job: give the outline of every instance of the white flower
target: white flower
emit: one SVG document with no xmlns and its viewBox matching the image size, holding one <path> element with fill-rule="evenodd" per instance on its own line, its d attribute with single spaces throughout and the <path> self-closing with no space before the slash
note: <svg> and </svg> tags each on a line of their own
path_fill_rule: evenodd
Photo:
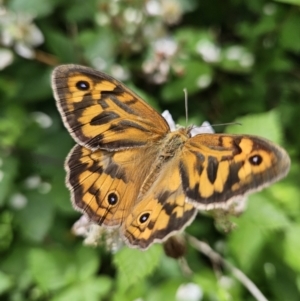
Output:
<svg viewBox="0 0 300 301">
<path fill-rule="evenodd" d="M 208 40 L 203 39 L 199 41 L 196 46 L 196 50 L 202 57 L 204 61 L 209 62 L 217 62 L 220 60 L 220 56 L 221 52 L 220 48 L 215 45 L 215 44 Z"/>
<path fill-rule="evenodd" d="M 198 301 L 202 300 L 203 296 L 203 291 L 200 286 L 194 283 L 186 283 L 188 284 L 184 284 L 180 285 L 176 293 L 176 300 L 179 301 Z"/>
<path fill-rule="evenodd" d="M 110 251 L 114 253 L 118 251 L 124 244 L 124 243 L 121 239 L 120 233 L 118 228 L 107 228 L 99 225 L 89 220 L 87 216 L 83 215 L 75 222 L 72 228 L 72 232 L 77 236 L 81 236 L 85 238 L 83 244 L 93 246 L 104 245 Z"/>
<path fill-rule="evenodd" d="M 10 50 L 6 49 L 0 48 L 0 70 L 1 70 L 10 65 L 13 61 L 13 54 Z"/>
<path fill-rule="evenodd" d="M 40 45 L 44 42 L 44 38 L 42 33 L 38 27 L 34 24 L 32 16 L 26 14 L 18 13 L 14 13 L 6 10 L 3 14 L 0 19 L 0 41 L 3 45 L 8 47 L 13 46 L 17 54 L 23 57 L 28 58 L 34 58 L 34 48 Z"/>
<path fill-rule="evenodd" d="M 191 135 L 192 137 L 199 134 L 208 133 L 214 133 L 214 131 L 209 122 L 208 121 L 204 121 L 201 126 L 194 126 L 191 131 Z M 165 110 L 162 114 L 163 118 L 164 117 L 168 124 L 171 130 L 171 131 L 175 131 L 178 128 L 175 123 L 172 117 L 172 116 L 168 110 Z"/>
</svg>

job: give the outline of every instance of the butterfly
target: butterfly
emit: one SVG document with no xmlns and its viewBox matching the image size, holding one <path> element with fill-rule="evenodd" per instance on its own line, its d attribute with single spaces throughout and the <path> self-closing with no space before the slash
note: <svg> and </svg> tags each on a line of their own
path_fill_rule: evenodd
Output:
<svg viewBox="0 0 300 301">
<path fill-rule="evenodd" d="M 74 208 L 88 217 L 92 222 L 110 229 L 119 229 L 122 239 L 131 247 L 146 249 L 154 243 L 163 241 L 181 231 L 191 223 L 199 209 L 206 210 L 224 207 L 252 192 L 259 190 L 284 177 L 289 170 L 290 160 L 285 150 L 266 139 L 249 135 L 203 134 L 192 135 L 193 127 L 183 127 L 172 131 L 164 118 L 137 95 L 116 79 L 93 69 L 77 65 L 62 65 L 55 68 L 52 75 L 52 86 L 57 106 L 65 126 L 76 143 L 68 155 L 65 163 L 67 188 L 69 188 Z"/>
</svg>

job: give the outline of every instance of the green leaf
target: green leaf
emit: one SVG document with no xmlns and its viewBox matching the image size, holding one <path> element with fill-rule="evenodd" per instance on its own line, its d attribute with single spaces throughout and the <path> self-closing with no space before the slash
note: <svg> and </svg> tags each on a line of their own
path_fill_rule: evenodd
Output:
<svg viewBox="0 0 300 301">
<path fill-rule="evenodd" d="M 48 250 L 34 249 L 29 252 L 28 259 L 28 264 L 32 275 L 39 287 L 45 292 L 61 289 L 69 285 L 73 286 L 77 289 L 81 284 L 84 291 L 89 286 L 89 282 L 95 282 L 94 276 L 99 268 L 99 257 L 95 249 L 88 248 L 80 246 L 74 254 L 68 252 L 55 249 Z M 104 291 L 106 292 L 107 281 L 103 279 L 104 283 L 104 288 L 96 289 L 96 293 L 99 295 Z M 66 293 L 69 291 L 66 288 Z M 69 293 L 72 293 L 72 288 Z"/>
<path fill-rule="evenodd" d="M 228 133 L 241 134 L 245 134 L 258 135 L 266 138 L 276 143 L 282 143 L 282 130 L 280 120 L 280 116 L 276 110 L 271 110 L 271 111 L 264 113 L 248 115 L 244 117 L 236 118 L 235 122 L 241 123 L 241 126 L 237 125 L 233 125 L 227 126 L 226 131 Z"/>
<path fill-rule="evenodd" d="M 276 206 L 276 202 L 269 198 L 267 198 L 267 192 L 261 192 L 249 197 L 249 206 L 243 216 L 243 222 L 250 223 L 258 229 L 262 231 L 269 230 L 276 230 L 283 229 L 290 225 L 290 222 L 285 214 L 281 209 Z"/>
<path fill-rule="evenodd" d="M 149 291 L 146 296 L 146 300 L 149 301 L 156 301 L 173 300 L 177 300 L 176 296 L 176 292 L 182 281 L 181 279 L 174 279 L 170 278 L 170 279 L 161 283 L 159 283 L 149 290 Z M 184 300 L 189 301 L 189 299 Z"/>
<path fill-rule="evenodd" d="M 208 269 L 204 269 L 200 272 L 202 273 L 198 273 L 193 276 L 193 281 L 199 285 L 204 291 L 205 292 L 213 292 L 217 290 L 217 287 L 218 285 L 214 274 L 213 271 L 212 271 Z"/>
<path fill-rule="evenodd" d="M 288 180 L 284 180 L 284 181 L 277 183 L 270 188 L 269 187 L 269 192 L 281 207 L 283 210 L 285 212 L 290 216 L 296 219 L 298 218 L 299 220 L 300 204 L 299 199 L 300 191 L 299 187 L 297 187 L 292 183 L 288 182 Z"/>
<path fill-rule="evenodd" d="M 0 146 L 5 147 L 5 148 L 14 146 L 18 140 L 22 136 L 24 129 L 28 122 L 28 120 L 25 111 L 14 103 L 14 104 L 8 107 L 7 110 L 3 109 L 0 113 Z"/>
<path fill-rule="evenodd" d="M 1 271 L 0 272 L 0 295 L 4 293 L 10 289 L 13 285 L 13 282 L 11 277 Z"/>
<path fill-rule="evenodd" d="M 293 51 L 297 53 L 300 49 L 299 29 L 300 27 L 300 16 L 298 11 L 297 13 L 293 13 L 290 17 L 286 19 L 282 26 L 280 34 L 280 41 L 283 47 L 289 50 Z M 300 3 L 298 0 L 298 5 L 300 5 Z"/>
<path fill-rule="evenodd" d="M 227 301 L 228 300 L 239 300 L 237 296 L 235 296 L 234 291 L 236 288 L 236 281 L 232 278 L 224 273 L 219 279 L 216 278 L 216 274 L 211 270 L 207 269 L 203 269 L 193 276 L 193 282 L 199 285 L 200 289 L 203 290 L 204 296 L 209 296 L 209 300 Z M 202 300 L 206 300 L 205 298 Z"/>
<path fill-rule="evenodd" d="M 102 277 L 88 279 L 82 282 L 77 283 L 57 294 L 51 301 L 66 301 L 70 300 L 75 301 L 99 301 L 104 296 L 108 293 L 112 286 L 112 282 L 110 278 L 102 276 Z"/>
<path fill-rule="evenodd" d="M 114 33 L 108 28 L 103 27 L 98 32 L 92 31 L 83 31 L 79 37 L 79 41 L 83 49 L 85 56 L 89 61 L 91 65 L 103 67 L 107 67 L 107 66 L 112 60 L 113 55 L 112 54 L 116 52 L 116 37 Z"/>
<path fill-rule="evenodd" d="M 22 209 L 16 212 L 16 219 L 20 226 L 20 232 L 22 232 L 23 236 L 30 240 L 38 242 L 44 239 L 50 228 L 53 222 L 54 216 L 54 205 L 50 198 L 48 194 L 41 194 L 33 191 L 24 195 L 28 201 L 27 205 Z M 26 227 L 23 226 L 26 225 Z"/>
<path fill-rule="evenodd" d="M 97 253 L 95 249 L 90 248 L 82 246 L 77 251 L 75 255 L 76 259 L 76 263 L 78 267 L 78 281 L 82 281 L 85 280 L 91 276 L 96 274 L 96 273 L 100 266 L 100 257 Z"/>
<path fill-rule="evenodd" d="M 300 259 L 299 255 L 300 245 L 300 225 L 298 224 L 291 224 L 291 226 L 286 233 L 286 237 L 284 243 L 284 254 L 283 254 L 285 262 L 293 269 L 299 273 L 300 271 Z"/>
<path fill-rule="evenodd" d="M 256 259 L 259 253 L 266 242 L 268 235 L 272 235 L 272 231 L 287 228 L 289 225 L 289 221 L 282 210 L 278 209 L 275 205 L 266 198 L 263 193 L 250 196 L 248 202 L 248 208 L 240 218 L 234 219 L 238 226 L 230 235 L 229 242 L 229 246 L 242 267 L 247 270 L 248 270 Z"/>
<path fill-rule="evenodd" d="M 5 211 L 0 214 L 0 252 L 5 250 L 8 249 L 12 242 L 13 238 L 13 227 L 12 222 L 13 218 L 12 213 L 8 211 Z"/>
<path fill-rule="evenodd" d="M 76 61 L 76 49 L 74 44 L 72 40 L 70 40 L 64 33 L 51 29 L 53 30 L 48 30 L 45 34 L 45 38 L 46 38 L 45 42 L 50 50 L 57 56 L 60 61 L 60 62 L 67 63 L 75 63 Z"/>
<path fill-rule="evenodd" d="M 114 263 L 118 270 L 118 280 L 119 290 L 124 291 L 134 284 L 140 281 L 148 275 L 151 274 L 158 264 L 162 254 L 162 249 L 161 245 L 153 245 L 149 250 L 143 251 L 136 249 L 132 249 L 125 247 L 114 255 Z"/>
<path fill-rule="evenodd" d="M 245 224 L 241 223 L 239 229 L 235 229 L 233 233 L 230 235 L 229 246 L 233 253 L 236 258 L 243 269 L 248 270 L 256 259 L 258 255 L 264 244 L 265 237 L 260 229 L 258 229 L 251 224 Z"/>
<path fill-rule="evenodd" d="M 185 63 L 185 72 L 182 76 L 177 78 L 169 83 L 165 84 L 162 91 L 162 96 L 166 102 L 171 102 L 176 101 L 180 99 L 184 100 L 184 94 L 183 90 L 186 89 L 189 95 L 193 94 L 208 87 L 213 79 L 213 71 L 211 67 L 207 64 L 198 60 L 192 60 Z"/>
<path fill-rule="evenodd" d="M 66 19 L 70 22 L 78 22 L 89 21 L 91 20 L 91 16 L 93 16 L 95 11 L 97 10 L 97 6 L 98 2 L 95 0 L 88 0 L 90 1 L 86 1 L 80 2 L 80 5 L 69 5 L 68 9 L 66 13 Z"/>
<path fill-rule="evenodd" d="M 300 0 L 273 0 L 275 1 L 289 4 L 300 5 Z"/>
<path fill-rule="evenodd" d="M 41 103 L 45 98 L 45 97 L 49 97 L 52 93 L 51 89 L 49 86 L 49 80 L 52 69 L 48 68 L 41 68 L 41 66 L 37 66 L 33 64 L 29 66 L 23 66 L 19 68 L 18 76 L 21 78 L 27 77 L 29 67 L 31 71 L 31 76 L 25 81 L 21 81 L 19 90 L 18 94 L 23 96 L 18 99 L 18 103 L 33 103 L 37 102 Z M 24 126 L 22 123 L 22 130 Z M 27 114 L 25 117 L 28 118 Z M 40 111 L 40 106 L 39 109 Z"/>
<path fill-rule="evenodd" d="M 0 206 L 2 206 L 11 191 L 17 172 L 18 163 L 15 157 L 2 154 L 0 154 Z"/>
<path fill-rule="evenodd" d="M 247 49 L 243 46 L 239 45 L 234 45 L 222 49 L 220 63 L 219 61 L 218 66 L 223 70 L 235 73 L 243 73 L 250 72 L 254 64 L 254 55 Z"/>
<path fill-rule="evenodd" d="M 40 17 L 44 17 L 48 15 L 52 12 L 53 8 L 53 1 L 49 0 L 45 1 L 35 0 L 25 0 L 27 1 L 19 0 L 12 0 L 8 2 L 10 7 L 13 11 L 17 11 L 22 13 L 26 13 L 31 15 Z"/>
<path fill-rule="evenodd" d="M 30 271 L 33 277 L 40 288 L 45 292 L 63 287 L 66 284 L 64 276 L 63 267 L 55 260 L 55 256 L 49 252 L 41 249 L 32 249 L 28 255 L 28 263 Z"/>
<path fill-rule="evenodd" d="M 199 47 L 202 45 L 215 45 L 215 38 L 213 34 L 209 31 L 208 30 L 206 31 L 193 28 L 181 28 L 175 32 L 175 37 L 177 41 L 180 45 L 184 45 L 184 49 L 192 54 L 196 54 L 199 55 Z"/>
</svg>

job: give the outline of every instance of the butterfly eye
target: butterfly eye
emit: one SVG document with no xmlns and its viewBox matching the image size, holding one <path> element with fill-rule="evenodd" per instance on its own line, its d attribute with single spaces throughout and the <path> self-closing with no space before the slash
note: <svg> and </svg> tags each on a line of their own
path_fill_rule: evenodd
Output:
<svg viewBox="0 0 300 301">
<path fill-rule="evenodd" d="M 150 213 L 145 213 L 141 215 L 139 219 L 140 224 L 141 223 L 145 223 L 148 219 L 150 215 Z"/>
<path fill-rule="evenodd" d="M 86 81 L 80 80 L 82 81 L 78 81 L 76 84 L 76 86 L 79 90 L 84 91 L 88 90 L 90 88 L 90 84 Z"/>
<path fill-rule="evenodd" d="M 255 165 L 259 165 L 261 164 L 263 159 L 262 158 L 260 155 L 255 155 L 249 158 L 249 160 L 250 164 Z"/>
<path fill-rule="evenodd" d="M 113 206 L 117 204 L 119 199 L 117 194 L 113 192 L 109 194 L 107 199 L 109 204 L 109 205 Z"/>
</svg>

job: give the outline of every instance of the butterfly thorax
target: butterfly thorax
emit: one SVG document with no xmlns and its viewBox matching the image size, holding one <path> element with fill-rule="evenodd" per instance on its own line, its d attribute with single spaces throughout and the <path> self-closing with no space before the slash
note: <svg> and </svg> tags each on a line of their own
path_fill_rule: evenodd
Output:
<svg viewBox="0 0 300 301">
<path fill-rule="evenodd" d="M 139 197 L 143 196 L 151 187 L 154 182 L 157 178 L 162 168 L 167 162 L 171 160 L 179 154 L 184 144 L 188 140 L 189 136 L 188 133 L 188 129 L 184 128 L 181 128 L 173 132 L 168 132 L 166 136 L 161 140 L 157 147 L 158 153 L 155 160 L 152 165 L 149 173 L 145 179 L 142 185 L 139 193 Z"/>
</svg>

